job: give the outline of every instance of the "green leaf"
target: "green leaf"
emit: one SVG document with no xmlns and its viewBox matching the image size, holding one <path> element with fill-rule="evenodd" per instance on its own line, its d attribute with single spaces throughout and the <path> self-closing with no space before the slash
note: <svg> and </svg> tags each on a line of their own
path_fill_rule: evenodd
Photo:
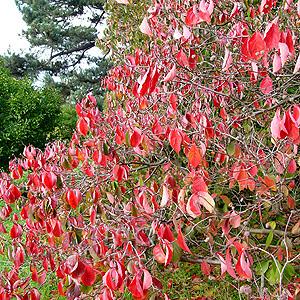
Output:
<svg viewBox="0 0 300 300">
<path fill-rule="evenodd" d="M 257 264 L 256 269 L 256 271 L 257 275 L 261 275 L 265 273 L 268 269 L 269 267 L 270 261 L 261 261 L 261 262 Z"/>
<path fill-rule="evenodd" d="M 276 222 L 274 221 L 270 221 L 269 223 L 271 228 L 274 229 L 275 229 L 276 225 Z"/>
<path fill-rule="evenodd" d="M 82 282 L 80 288 L 80 289 L 82 293 L 86 294 L 87 295 L 93 291 L 93 286 L 85 286 Z"/>
<path fill-rule="evenodd" d="M 266 249 L 267 249 L 271 243 L 273 239 L 274 234 L 273 233 L 272 231 L 271 231 L 268 236 L 266 242 L 265 250 Z"/>
<path fill-rule="evenodd" d="M 105 155 L 109 155 L 109 148 L 106 142 L 103 142 L 103 152 Z"/>
<path fill-rule="evenodd" d="M 125 141 L 128 147 L 129 146 L 131 149 L 132 147 L 130 143 L 130 134 L 128 130 L 125 135 Z"/>
<path fill-rule="evenodd" d="M 138 216 L 138 212 L 136 207 L 133 203 L 131 206 L 131 210 L 132 216 L 137 217 Z"/>
<path fill-rule="evenodd" d="M 174 263 L 178 261 L 182 255 L 182 250 L 181 248 L 175 240 L 172 244 L 173 248 L 173 252 L 172 261 Z"/>
<path fill-rule="evenodd" d="M 292 278 L 295 274 L 295 270 L 294 267 L 290 264 L 288 264 L 285 268 L 283 274 L 283 283 L 290 283 Z"/>
<path fill-rule="evenodd" d="M 235 144 L 236 143 L 232 142 L 227 146 L 227 152 L 231 157 L 235 152 Z"/>
<path fill-rule="evenodd" d="M 279 271 L 276 266 L 275 262 L 273 260 L 272 265 L 272 266 L 270 270 L 266 273 L 266 277 L 270 280 L 270 282 L 274 284 L 280 279 L 280 275 Z M 282 268 L 278 261 L 277 262 L 277 263 L 279 267 L 280 270 Z"/>
<path fill-rule="evenodd" d="M 62 164 L 62 167 L 65 169 L 71 170 L 72 168 L 69 162 L 69 160 L 68 162 L 65 158 Z"/>
</svg>

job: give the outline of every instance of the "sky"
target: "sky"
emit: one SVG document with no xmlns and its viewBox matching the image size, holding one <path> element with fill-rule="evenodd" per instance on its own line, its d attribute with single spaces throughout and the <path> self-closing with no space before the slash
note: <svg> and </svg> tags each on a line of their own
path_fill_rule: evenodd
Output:
<svg viewBox="0 0 300 300">
<path fill-rule="evenodd" d="M 0 0 L 0 55 L 5 54 L 9 48 L 14 52 L 19 53 L 21 49 L 28 49 L 29 44 L 26 39 L 21 37 L 22 29 L 26 29 L 26 25 L 22 18 L 20 13 L 17 8 L 14 0 Z"/>
</svg>

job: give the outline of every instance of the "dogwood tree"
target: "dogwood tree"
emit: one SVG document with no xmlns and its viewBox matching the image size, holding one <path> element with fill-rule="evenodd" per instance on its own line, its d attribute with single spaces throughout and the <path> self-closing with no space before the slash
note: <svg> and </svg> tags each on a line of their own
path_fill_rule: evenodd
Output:
<svg viewBox="0 0 300 300">
<path fill-rule="evenodd" d="M 70 144 L 52 143 L 43 152 L 31 146 L 25 146 L 23 159 L 10 162 L 10 174 L 1 173 L 0 194 L 5 202 L 1 211 L 2 250 L 12 260 L 11 267 L 2 274 L 0 294 L 3 299 L 40 299 L 39 291 L 32 281 L 43 285 L 51 273 L 55 272 L 60 281 L 57 287 L 59 294 L 71 299 L 125 299 L 129 294 L 135 299 L 171 299 L 158 270 L 167 269 L 182 261 L 201 265 L 202 276 L 212 276 L 221 281 L 225 278 L 242 295 L 249 299 L 295 299 L 299 291 L 299 201 L 298 196 L 300 104 L 298 88 L 300 60 L 297 54 L 298 45 L 300 5 L 291 1 L 264 1 L 260 3 L 216 1 L 156 1 L 148 7 L 141 3 L 119 0 L 107 6 L 110 10 L 109 28 L 104 46 L 113 49 L 116 64 L 103 84 L 108 89 L 105 113 L 100 114 L 94 97 L 88 95 L 77 106 L 79 121 Z M 139 37 L 132 42 L 126 38 L 132 30 Z M 139 17 L 130 23 L 128 16 L 138 13 Z M 24 276 L 23 269 L 28 266 L 31 273 Z M 7 220 L 13 220 L 12 228 L 7 226 Z M 12 214 L 13 205 L 19 210 Z"/>
</svg>

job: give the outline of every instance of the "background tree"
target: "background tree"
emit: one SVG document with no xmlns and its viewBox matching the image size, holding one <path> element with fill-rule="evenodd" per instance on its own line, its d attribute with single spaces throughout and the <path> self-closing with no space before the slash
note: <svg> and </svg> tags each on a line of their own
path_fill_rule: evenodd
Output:
<svg viewBox="0 0 300 300">
<path fill-rule="evenodd" d="M 31 81 L 25 79 L 21 80 L 17 80 L 10 75 L 8 70 L 0 66 L 0 129 L 0 168 L 5 168 L 7 171 L 9 159 L 12 159 L 15 155 L 18 156 L 23 152 L 24 145 L 30 144 L 43 149 L 46 143 L 54 138 L 54 128 L 59 125 L 60 103 L 60 96 L 55 90 L 43 89 L 38 89 L 33 86 Z"/>
<path fill-rule="evenodd" d="M 30 54 L 23 55 L 14 53 L 8 56 L 4 57 L 4 66 L 10 69 L 12 75 L 18 77 L 29 76 L 40 79 L 46 76 L 58 76 L 60 80 L 52 81 L 51 85 L 60 90 L 61 93 L 65 99 L 71 96 L 75 102 L 85 94 L 92 93 L 100 100 L 103 90 L 101 84 L 101 79 L 106 73 L 110 66 L 105 57 L 108 52 L 103 53 L 94 45 L 103 29 L 105 17 L 104 7 L 105 1 L 85 0 L 53 0 L 49 1 L 41 0 L 37 1 L 29 0 L 16 0 L 16 3 L 28 27 L 23 33 L 31 45 Z M 46 86 L 50 81 L 45 81 Z"/>
</svg>

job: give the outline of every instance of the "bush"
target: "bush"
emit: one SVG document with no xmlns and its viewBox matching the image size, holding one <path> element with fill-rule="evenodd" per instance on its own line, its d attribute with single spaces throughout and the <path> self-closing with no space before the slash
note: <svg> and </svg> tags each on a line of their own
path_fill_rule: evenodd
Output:
<svg viewBox="0 0 300 300">
<path fill-rule="evenodd" d="M 11 77 L 6 69 L 0 67 L 0 156 L 0 168 L 8 169 L 8 163 L 10 159 L 21 154 L 25 145 L 31 144 L 35 146 L 43 149 L 45 144 L 54 138 L 53 133 L 54 128 L 58 123 L 60 111 L 59 103 L 60 99 L 59 95 L 54 90 L 44 89 L 39 89 L 34 87 L 31 82 L 25 79 L 19 80 Z"/>
</svg>

